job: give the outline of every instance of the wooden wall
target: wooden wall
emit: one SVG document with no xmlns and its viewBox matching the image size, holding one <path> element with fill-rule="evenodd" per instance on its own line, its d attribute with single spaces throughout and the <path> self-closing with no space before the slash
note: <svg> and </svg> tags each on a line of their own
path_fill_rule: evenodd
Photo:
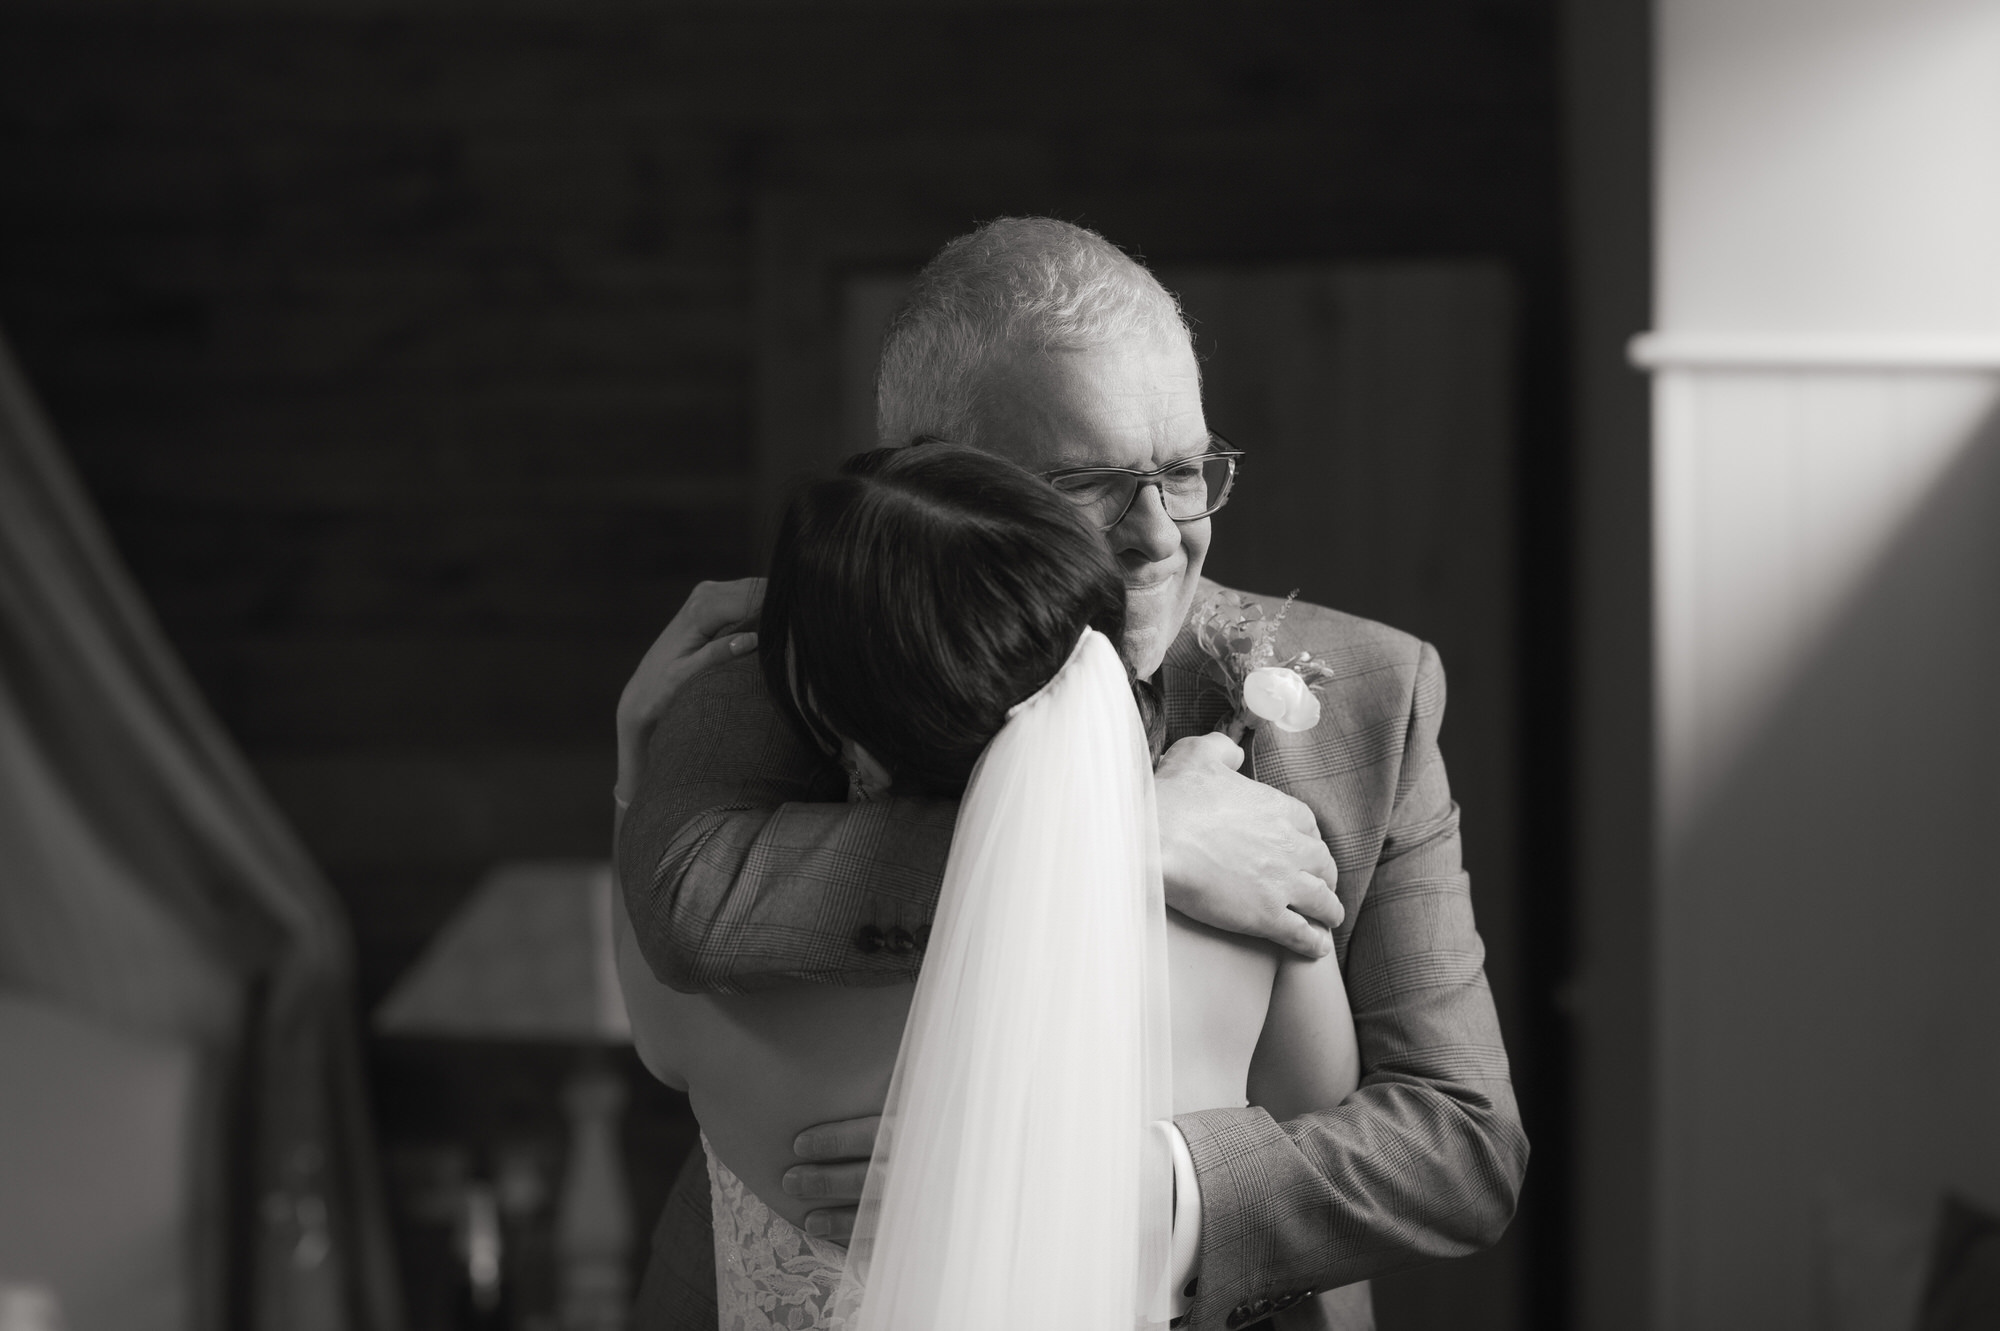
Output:
<svg viewBox="0 0 2000 1331">
<path fill-rule="evenodd" d="M 1523 651 L 1524 777 L 1522 855 L 1550 862 L 1559 836 L 1563 485 L 1555 40 L 1548 0 L 1419 0 L 1406 4 L 556 6 L 156 5 L 0 9 L 0 316 L 137 576 L 209 697 L 343 894 L 355 922 L 364 1002 L 377 998 L 486 866 L 505 857 L 602 853 L 609 827 L 610 711 L 625 673 L 694 580 L 756 569 L 759 421 L 784 408 L 758 396 L 784 343 L 785 284 L 912 262 L 982 217 L 1039 211 L 1078 219 L 1164 263 L 1471 257 L 1503 264 L 1519 292 Z M 383 1128 L 391 1143 L 433 1130 L 422 1060 L 384 1052 Z M 1562 894 L 1553 882 L 1516 935 L 1557 948 Z M 1555 1066 L 1522 1086 L 1533 1124 Z M 1535 1066 L 1537 1007 L 1516 1063 Z M 852 241 L 857 230 L 896 237 L 886 252 Z"/>
</svg>

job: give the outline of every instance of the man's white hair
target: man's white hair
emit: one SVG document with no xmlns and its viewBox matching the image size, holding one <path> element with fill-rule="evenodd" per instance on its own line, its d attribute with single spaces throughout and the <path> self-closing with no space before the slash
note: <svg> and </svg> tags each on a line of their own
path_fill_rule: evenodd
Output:
<svg viewBox="0 0 2000 1331">
<path fill-rule="evenodd" d="M 1018 354 L 1085 349 L 1160 332 L 1189 336 L 1179 303 L 1144 266 L 1094 231 L 1064 221 L 1033 218 L 1000 218 L 948 243 L 923 269 L 886 333 L 876 381 L 877 438 L 882 446 L 901 446 L 925 436 L 977 445 L 982 395 L 989 369 Z"/>
</svg>

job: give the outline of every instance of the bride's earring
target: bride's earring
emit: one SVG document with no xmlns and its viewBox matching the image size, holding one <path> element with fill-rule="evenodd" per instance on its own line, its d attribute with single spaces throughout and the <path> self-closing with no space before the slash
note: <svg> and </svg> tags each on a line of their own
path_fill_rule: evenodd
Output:
<svg viewBox="0 0 2000 1331">
<path fill-rule="evenodd" d="M 849 797 L 851 801 L 866 802 L 887 793 L 893 784 L 890 773 L 863 747 L 852 741 L 843 741 L 839 757 L 840 764 L 848 775 Z"/>
<path fill-rule="evenodd" d="M 843 758 L 842 765 L 848 776 L 848 797 L 851 802 L 867 802 L 872 799 L 872 795 L 857 765 L 851 759 Z"/>
</svg>

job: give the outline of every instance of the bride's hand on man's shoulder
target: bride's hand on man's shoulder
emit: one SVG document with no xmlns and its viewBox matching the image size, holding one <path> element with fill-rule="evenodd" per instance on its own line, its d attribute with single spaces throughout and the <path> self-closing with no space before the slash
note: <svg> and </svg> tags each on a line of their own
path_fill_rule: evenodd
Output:
<svg viewBox="0 0 2000 1331">
<path fill-rule="evenodd" d="M 766 579 L 747 578 L 724 582 L 701 582 L 648 650 L 622 691 L 617 711 L 619 749 L 618 798 L 629 801 L 636 786 L 649 731 L 678 690 L 692 677 L 704 670 L 755 650 L 758 635 L 751 630 L 761 609 Z"/>
<path fill-rule="evenodd" d="M 1167 751 L 1156 770 L 1156 787 L 1167 904 L 1185 915 L 1225 931 L 1264 938 L 1306 957 L 1323 956 L 1332 946 L 1329 930 L 1341 924 L 1345 910 L 1333 891 L 1339 874 L 1310 809 L 1293 797 L 1240 774 L 1244 751 L 1226 735 L 1211 734 L 1182 739 Z"/>
</svg>

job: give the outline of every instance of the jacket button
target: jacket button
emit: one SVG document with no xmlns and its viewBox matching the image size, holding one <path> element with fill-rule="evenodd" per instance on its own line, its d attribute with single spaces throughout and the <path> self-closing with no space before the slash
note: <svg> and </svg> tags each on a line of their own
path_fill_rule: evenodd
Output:
<svg viewBox="0 0 2000 1331">
<path fill-rule="evenodd" d="M 885 945 L 885 935 L 881 929 L 871 924 L 861 927 L 855 938 L 856 945 L 865 953 L 875 953 L 881 951 Z"/>
<path fill-rule="evenodd" d="M 1265 1297 L 1259 1297 L 1250 1307 L 1251 1316 L 1258 1317 L 1266 1315 L 1273 1311 L 1271 1299 Z"/>
<path fill-rule="evenodd" d="M 912 953 L 916 946 L 915 939 L 909 931 L 899 926 L 891 928 L 886 934 L 886 947 L 889 952 L 898 955 L 906 955 Z"/>
<path fill-rule="evenodd" d="M 1239 1305 L 1230 1312 L 1226 1320 L 1228 1327 L 1233 1328 L 1239 1327 L 1248 1321 L 1251 1315 L 1249 1305 Z"/>
</svg>

